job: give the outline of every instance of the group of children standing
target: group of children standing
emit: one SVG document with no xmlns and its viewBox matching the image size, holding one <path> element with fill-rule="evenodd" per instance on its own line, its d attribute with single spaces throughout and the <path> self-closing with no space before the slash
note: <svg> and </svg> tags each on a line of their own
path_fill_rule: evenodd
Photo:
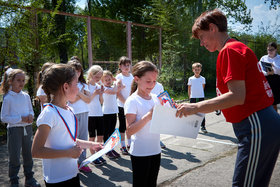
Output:
<svg viewBox="0 0 280 187">
<path fill-rule="evenodd" d="M 131 73 L 131 61 L 126 57 L 120 57 L 119 70 L 116 79 L 111 72 L 103 69 L 97 65 L 93 65 L 88 71 L 87 82 L 84 77 L 82 66 L 77 57 L 72 57 L 67 64 L 44 63 L 38 77 L 38 86 L 37 95 L 41 104 L 41 112 L 37 120 L 38 128 L 34 137 L 33 146 L 31 141 L 32 131 L 32 123 L 34 115 L 29 95 L 22 91 L 25 83 L 25 73 L 18 69 L 11 69 L 5 73 L 3 85 L 4 96 L 1 114 L 2 121 L 8 124 L 9 174 L 11 185 L 18 186 L 18 171 L 20 167 L 20 150 L 22 146 L 24 163 L 24 171 L 26 178 L 26 186 L 41 186 L 33 177 L 32 167 L 33 163 L 32 158 L 43 158 L 43 167 L 44 179 L 46 186 L 61 185 L 80 185 L 78 171 L 78 167 L 86 157 L 86 148 L 90 149 L 92 154 L 102 148 L 102 144 L 108 139 L 115 129 L 118 115 L 119 121 L 119 128 L 121 135 L 121 149 L 122 154 L 131 156 L 133 175 L 133 186 L 156 186 L 157 177 L 159 172 L 161 152 L 159 134 L 149 133 L 150 122 L 154 105 L 160 103 L 156 96 L 163 91 L 163 86 L 157 82 L 158 71 L 155 65 L 147 61 L 141 61 L 134 66 Z M 199 75 L 201 70 L 201 64 L 193 64 L 193 70 L 195 75 L 188 80 L 191 102 L 198 100 L 196 93 L 200 93 L 199 98 L 204 98 L 204 91 L 205 79 Z M 107 157 L 111 159 L 121 157 L 117 151 L 113 150 L 107 153 Z M 101 165 L 107 162 L 101 157 L 94 161 L 94 165 Z M 79 169 L 84 172 L 92 172 L 87 165 Z M 125 135 L 127 139 L 127 146 L 125 142 Z M 201 89 L 198 84 L 203 85 Z"/>
</svg>

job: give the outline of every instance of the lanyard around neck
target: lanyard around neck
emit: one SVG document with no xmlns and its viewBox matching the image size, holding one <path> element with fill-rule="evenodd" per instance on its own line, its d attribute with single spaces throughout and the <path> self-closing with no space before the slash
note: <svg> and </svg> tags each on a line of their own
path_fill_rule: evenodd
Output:
<svg viewBox="0 0 280 187">
<path fill-rule="evenodd" d="M 53 104 L 49 103 L 48 103 L 44 105 L 44 107 L 49 106 L 55 109 L 62 120 L 70 135 L 73 141 L 75 142 L 77 137 L 77 132 L 78 126 L 77 128 L 78 124 L 77 119 L 75 115 L 69 107 L 66 108 L 69 109 L 72 113 L 74 117 L 75 123 L 75 131 L 73 135 L 67 123 L 56 107 Z"/>
</svg>

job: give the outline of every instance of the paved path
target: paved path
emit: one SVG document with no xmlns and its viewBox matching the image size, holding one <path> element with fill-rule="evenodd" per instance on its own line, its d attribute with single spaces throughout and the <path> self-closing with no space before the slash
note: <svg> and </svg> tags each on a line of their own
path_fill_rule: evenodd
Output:
<svg viewBox="0 0 280 187">
<path fill-rule="evenodd" d="M 199 187 L 211 186 L 216 187 L 220 187 L 231 186 L 231 182 L 236 154 L 237 147 L 231 124 L 225 122 L 223 115 L 217 116 L 214 113 L 206 114 L 206 127 L 209 133 L 205 134 L 200 133 L 197 139 L 192 139 L 177 137 L 166 135 L 161 136 L 162 141 L 166 144 L 167 148 L 162 151 L 161 166 L 158 179 L 158 186 L 176 186 Z M 96 167 L 91 165 L 93 172 L 89 174 L 81 174 L 80 177 L 82 186 L 99 186 L 103 187 L 124 186 L 132 186 L 132 176 L 130 158 L 129 156 L 123 156 L 116 160 L 110 160 L 106 158 L 108 163 L 107 165 Z M 6 145 L 2 145 L 0 148 L 0 186 L 8 186 L 8 166 L 7 162 L 8 158 Z M 280 187 L 280 156 L 279 158 L 271 180 L 270 187 Z M 35 178 L 43 185 L 42 167 L 40 159 L 34 159 L 35 165 L 34 164 Z M 21 168 L 19 176 L 21 184 L 24 184 L 24 176 Z"/>
</svg>

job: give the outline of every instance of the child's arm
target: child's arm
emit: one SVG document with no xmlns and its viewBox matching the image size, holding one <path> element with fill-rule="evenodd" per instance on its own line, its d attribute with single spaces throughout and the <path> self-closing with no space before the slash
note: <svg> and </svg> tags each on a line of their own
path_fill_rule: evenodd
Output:
<svg viewBox="0 0 280 187">
<path fill-rule="evenodd" d="M 102 149 L 102 145 L 101 144 L 97 142 L 87 141 L 79 139 L 77 139 L 76 142 L 77 146 L 78 146 L 83 149 L 88 149 L 86 148 L 93 150 L 93 151 L 97 151 L 101 149 Z"/>
<path fill-rule="evenodd" d="M 135 122 L 136 120 L 136 114 L 126 114 L 126 121 L 127 127 L 126 131 L 129 136 L 130 136 L 136 133 L 144 127 L 152 118 L 153 109 L 152 109 L 142 117 L 139 121 Z"/>
<path fill-rule="evenodd" d="M 33 142 L 31 151 L 32 153 L 32 157 L 35 158 L 43 158 L 48 159 L 61 158 L 65 157 L 78 158 L 82 152 L 84 150 L 83 149 L 76 145 L 69 149 L 63 150 L 58 150 L 46 147 L 45 148 L 45 144 L 51 129 L 48 125 L 43 124 L 39 126 L 35 134 Z"/>
<path fill-rule="evenodd" d="M 14 124 L 22 122 L 25 122 L 27 120 L 26 117 L 22 117 L 21 115 L 17 113 L 12 114 L 8 111 L 10 111 L 10 106 L 11 108 L 9 101 L 6 99 L 4 99 L 2 104 L 1 113 L 1 121 L 4 123 L 10 123 Z"/>
<path fill-rule="evenodd" d="M 104 92 L 104 93 L 112 95 L 117 94 L 118 90 L 116 85 L 114 83 L 113 89 L 106 89 Z"/>
<path fill-rule="evenodd" d="M 117 92 L 117 98 L 123 103 L 125 103 L 125 99 L 120 92 L 121 91 Z"/>
<path fill-rule="evenodd" d="M 39 100 L 41 105 L 42 105 L 46 103 L 47 103 L 47 96 L 45 95 L 40 95 L 38 96 L 37 96 Z"/>
<path fill-rule="evenodd" d="M 28 94 L 28 106 L 29 112 L 28 119 L 28 123 L 32 123 L 34 118 L 34 114 L 33 107 L 32 105 L 30 96 Z"/>
<path fill-rule="evenodd" d="M 125 99 L 121 93 L 121 90 L 126 87 L 122 84 L 122 81 L 118 79 L 117 86 L 118 90 L 117 94 L 117 98 L 124 104 L 126 99 Z"/>
<path fill-rule="evenodd" d="M 103 96 L 104 91 L 102 91 L 99 95 L 99 100 L 102 105 L 104 101 Z"/>
<path fill-rule="evenodd" d="M 190 100 L 191 89 L 191 85 L 188 85 L 188 97 Z"/>
<path fill-rule="evenodd" d="M 83 88 L 82 90 L 78 92 L 78 95 L 80 98 L 81 99 L 85 102 L 88 103 L 90 103 L 91 99 L 89 92 L 84 90 Z"/>
</svg>

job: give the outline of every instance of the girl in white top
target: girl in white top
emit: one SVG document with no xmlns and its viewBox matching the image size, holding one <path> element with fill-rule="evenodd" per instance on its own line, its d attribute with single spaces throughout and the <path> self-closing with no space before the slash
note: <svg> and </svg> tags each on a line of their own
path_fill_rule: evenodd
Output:
<svg viewBox="0 0 280 187">
<path fill-rule="evenodd" d="M 25 82 L 25 72 L 19 69 L 8 69 L 4 75 L 4 80 L 2 84 L 3 98 L 3 102 L 1 110 L 1 119 L 3 123 L 7 123 L 7 142 L 9 158 L 9 176 L 11 185 L 18 185 L 18 174 L 20 167 L 20 155 L 21 149 L 24 163 L 23 167 L 26 180 L 25 185 L 29 185 L 33 183 L 35 186 L 39 185 L 33 177 L 33 170 L 32 172 L 33 162 L 31 153 L 32 137 L 33 133 L 32 129 L 32 125 L 34 114 L 31 102 L 30 96 L 26 93 L 21 90 L 24 88 Z"/>
<path fill-rule="evenodd" d="M 79 91 L 75 99 L 76 100 L 70 101 L 69 105 L 72 109 L 78 120 L 78 138 L 84 140 L 88 140 L 88 114 L 89 110 L 88 108 L 88 104 L 90 101 L 88 86 L 84 78 L 83 74 L 83 70 L 82 66 L 78 60 L 79 59 L 72 59 L 74 60 L 70 60 L 67 64 L 75 68 L 78 78 L 78 85 Z M 78 163 L 79 164 L 83 163 L 81 162 L 86 159 L 86 151 L 85 149 L 79 158 Z M 86 165 L 81 168 L 80 167 L 80 171 L 87 173 L 92 171 L 89 166 Z"/>
<path fill-rule="evenodd" d="M 157 183 L 157 178 L 159 170 L 160 164 L 161 153 L 160 142 L 160 134 L 150 133 L 150 122 L 152 118 L 153 108 L 155 104 L 159 104 L 160 102 L 155 94 L 151 94 L 151 90 L 154 88 L 158 74 L 158 71 L 156 66 L 150 62 L 146 61 L 141 61 L 134 66 L 132 72 L 134 79 L 132 89 L 132 95 L 128 97 L 125 103 L 124 107 L 126 116 L 127 124 L 127 132 L 131 137 L 131 146 L 129 151 L 131 155 L 132 168 L 133 174 L 133 186 L 144 186 L 155 187 Z"/>
<path fill-rule="evenodd" d="M 259 63 L 263 73 L 265 76 L 272 90 L 274 99 L 273 107 L 277 112 L 277 104 L 279 104 L 280 102 L 280 87 L 279 89 L 280 81 L 280 55 L 278 54 L 277 53 L 277 44 L 274 42 L 270 42 L 267 47 L 267 51 L 268 55 L 266 55 L 261 58 Z M 263 67 L 262 62 L 268 63 L 271 64 L 271 68 L 267 68 Z"/>
<path fill-rule="evenodd" d="M 57 64 L 48 68 L 44 74 L 42 87 L 47 95 L 49 103 L 45 107 L 37 119 L 37 124 L 38 128 L 33 141 L 32 150 L 32 156 L 36 158 L 43 158 L 43 169 L 44 179 L 47 187 L 55 183 L 59 186 L 80 186 L 78 171 L 77 159 L 85 148 L 89 148 L 93 150 L 101 149 L 101 146 L 97 143 L 77 139 L 77 132 L 78 128 L 77 119 L 71 109 L 67 105 L 68 101 L 74 101 L 79 90 L 77 86 L 78 82 L 78 78 L 74 68 L 65 64 Z"/>
<path fill-rule="evenodd" d="M 51 62 L 47 62 L 45 63 L 44 63 L 42 67 L 40 72 L 38 73 L 37 82 L 37 91 L 36 96 L 39 100 L 41 109 L 42 112 L 43 109 L 43 104 L 47 103 L 47 97 L 43 89 L 42 88 L 42 77 L 45 70 L 51 66 L 55 64 Z"/>
<path fill-rule="evenodd" d="M 116 79 L 120 81 L 124 87 L 121 91 L 117 93 L 117 100 L 119 111 L 118 115 L 119 123 L 119 129 L 121 136 L 121 151 L 123 155 L 128 155 L 128 150 L 127 152 L 125 141 L 126 121 L 124 113 L 124 104 L 126 100 L 130 94 L 131 90 L 131 86 L 133 79 L 133 77 L 131 73 L 130 74 L 131 68 L 131 60 L 124 56 L 120 58 L 119 63 L 119 74 L 117 74 Z M 131 141 L 130 136 L 127 135 L 127 145 L 128 149 L 129 149 Z"/>
<path fill-rule="evenodd" d="M 100 143 L 104 142 L 103 141 L 104 128 L 103 115 L 102 109 L 103 99 L 103 95 L 104 89 L 102 84 L 102 86 L 98 84 L 101 79 L 103 75 L 103 69 L 98 65 L 92 65 L 88 71 L 88 75 L 87 79 L 88 83 L 88 87 L 90 92 L 90 98 L 91 100 L 89 104 L 88 103 L 89 111 L 88 129 L 89 133 L 89 140 L 94 142 L 96 141 Z M 101 157 L 99 158 L 93 162 L 96 165 L 101 165 L 107 162 L 106 161 L 106 160 Z"/>
<path fill-rule="evenodd" d="M 104 99 L 102 109 L 103 113 L 104 125 L 104 142 L 108 141 L 107 140 L 115 130 L 116 123 L 118 110 L 117 101 L 117 92 L 122 88 L 120 82 L 113 84 L 113 82 L 115 79 L 113 75 L 110 71 L 106 70 L 105 70 L 101 79 L 104 86 L 104 90 L 103 99 Z M 120 154 L 119 154 L 114 150 L 111 151 L 106 154 L 110 158 L 116 158 L 120 157 Z"/>
</svg>

